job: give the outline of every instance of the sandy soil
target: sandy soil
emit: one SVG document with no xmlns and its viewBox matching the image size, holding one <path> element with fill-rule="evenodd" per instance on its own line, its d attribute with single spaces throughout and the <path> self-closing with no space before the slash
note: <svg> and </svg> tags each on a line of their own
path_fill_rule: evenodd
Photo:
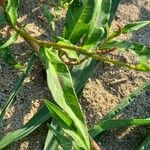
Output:
<svg viewBox="0 0 150 150">
<path fill-rule="evenodd" d="M 81 103 L 86 116 L 88 125 L 90 126 L 105 115 L 126 96 L 137 87 L 139 87 L 145 80 L 150 78 L 150 74 L 125 69 L 115 66 L 111 66 L 107 64 L 101 64 L 96 71 L 88 81 L 81 99 Z M 29 120 L 37 111 L 43 103 L 43 97 L 50 97 L 49 93 L 47 89 L 45 75 L 42 68 L 37 61 L 33 70 L 25 81 L 21 90 L 15 98 L 15 102 L 10 108 L 6 115 L 4 122 L 0 126 L 0 137 L 9 132 L 19 128 Z M 102 150 L 137 150 L 140 143 L 149 132 L 150 126 L 145 126 L 143 127 L 135 127 L 104 133 L 99 141 Z M 49 35 L 51 31 L 46 22 L 42 19 L 41 14 L 42 10 L 39 3 L 35 0 L 31 0 L 25 1 L 21 0 L 22 2 L 20 14 L 20 21 L 27 24 L 27 30 L 34 36 L 44 39 L 50 39 Z M 124 25 L 126 23 L 130 21 L 146 20 L 150 20 L 150 0 L 122 0 L 117 13 L 115 21 L 113 23 L 112 28 L 116 28 L 116 24 Z M 11 68 L 0 60 L 0 109 L 4 104 L 14 85 L 16 80 L 21 73 Z M 29 136 L 12 144 L 6 149 L 11 150 L 42 150 L 47 129 L 45 125 L 44 125 Z M 119 116 L 122 118 L 129 118 L 146 116 L 146 117 L 150 115 L 150 90 L 143 92 L 134 103 L 133 103 Z M 26 63 L 31 53 L 30 47 L 20 38 L 12 48 L 12 50 L 17 59 L 23 63 Z M 150 45 L 150 27 L 145 27 L 145 28 L 131 35 L 123 36 L 120 38 L 125 39 L 129 39 L 141 42 L 147 45 Z M 57 27 L 56 34 L 61 33 L 65 12 L 66 11 L 60 10 L 61 13 L 55 13 L 56 17 Z M 123 81 L 116 84 L 112 82 L 121 80 Z M 126 56 L 122 56 L 122 59 L 127 59 Z M 5 29 L 2 29 L 1 32 L 5 33 Z M 51 11 L 55 11 L 52 8 Z"/>
</svg>

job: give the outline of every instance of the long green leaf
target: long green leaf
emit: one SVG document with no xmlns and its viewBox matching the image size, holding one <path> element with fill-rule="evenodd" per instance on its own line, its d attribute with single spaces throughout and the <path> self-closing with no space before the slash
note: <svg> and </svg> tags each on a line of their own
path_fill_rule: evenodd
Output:
<svg viewBox="0 0 150 150">
<path fill-rule="evenodd" d="M 35 61 L 35 57 L 36 59 L 35 55 L 32 55 L 32 56 L 29 62 L 28 61 L 28 65 L 24 72 L 22 73 L 21 77 L 17 80 L 16 84 L 9 97 L 7 100 L 5 105 L 0 113 L 0 122 L 1 122 L 5 114 L 5 113 L 13 101 L 16 95 L 21 87 L 22 84 L 25 78 L 26 78 L 30 71 L 32 66 Z"/>
<path fill-rule="evenodd" d="M 6 15 L 8 19 L 9 23 L 11 23 L 14 27 L 16 24 L 18 16 L 17 12 L 18 10 L 19 0 L 7 0 L 6 13 Z"/>
<path fill-rule="evenodd" d="M 85 33 L 88 29 L 90 20 L 91 20 L 92 15 L 94 7 L 94 1 L 92 0 L 74 0 L 72 4 L 69 6 L 66 17 L 64 31 L 64 38 L 69 40 L 70 41 L 74 44 L 78 42 L 80 39 Z"/>
<path fill-rule="evenodd" d="M 144 141 L 143 141 L 138 150 L 149 150 L 150 148 L 150 134 L 149 134 Z"/>
<path fill-rule="evenodd" d="M 102 120 L 111 119 L 117 116 L 122 113 L 125 108 L 130 105 L 133 101 L 137 100 L 136 98 L 144 91 L 150 89 L 150 80 L 148 80 L 145 82 L 139 87 L 131 93 L 128 95 L 130 96 L 128 96 L 123 99 L 122 100 L 120 104 L 115 107 L 105 116 L 104 117 Z"/>
<path fill-rule="evenodd" d="M 24 137 L 31 133 L 36 129 L 43 123 L 50 118 L 50 115 L 46 107 L 42 107 L 36 114 L 37 115 L 33 116 L 31 120 L 21 128 L 15 131 L 11 132 L 7 134 L 1 139 L 0 140 L 0 148 L 1 150 L 3 149 L 11 143 Z"/>
<path fill-rule="evenodd" d="M 89 77 L 90 77 L 99 65 L 99 62 L 95 60 L 90 59 L 80 65 L 79 66 L 75 66 L 72 71 L 71 74 L 73 78 L 74 88 L 75 86 L 76 92 L 77 93 L 79 94 L 82 90 Z"/>
<path fill-rule="evenodd" d="M 43 56 L 43 60 L 45 60 L 45 62 L 47 73 L 47 78 L 48 86 L 51 92 L 54 99 L 60 108 L 62 108 L 74 122 L 74 124 L 79 132 L 81 137 L 85 143 L 87 147 L 87 149 L 90 149 L 90 144 L 87 132 L 86 126 L 84 123 L 84 119 L 79 103 L 74 90 L 70 74 L 69 75 L 69 71 L 67 67 L 59 58 L 57 54 L 58 53 L 53 52 L 53 51 L 46 48 L 40 49 Z"/>
<path fill-rule="evenodd" d="M 123 112 L 124 109 L 128 106 L 134 101 L 136 100 L 136 96 L 137 97 L 144 91 L 150 89 L 150 80 L 147 80 L 147 81 L 142 84 L 144 85 L 142 85 L 134 91 L 128 96 L 124 98 L 120 104 L 115 107 L 105 116 L 99 121 L 97 122 L 101 122 L 102 120 L 102 122 L 106 120 L 110 120 L 110 119 L 114 118 Z M 100 131 L 97 130 L 97 133 L 96 130 L 91 130 L 95 128 L 94 127 L 93 125 L 90 130 L 90 134 L 93 135 L 95 135 L 94 138 L 102 132 Z"/>
<path fill-rule="evenodd" d="M 134 31 L 136 31 L 148 25 L 150 25 L 150 21 L 141 21 L 137 22 L 133 22 L 126 25 L 122 28 L 122 32 L 123 34 L 130 33 Z"/>
<path fill-rule="evenodd" d="M 150 119 L 148 118 L 149 119 L 145 119 L 141 118 L 143 119 L 122 119 L 110 120 L 106 120 L 100 121 L 97 123 L 91 128 L 90 128 L 89 132 L 90 134 L 93 138 L 97 136 L 100 133 L 107 130 L 117 129 L 131 126 L 136 125 L 145 125 L 150 124 Z"/>
</svg>

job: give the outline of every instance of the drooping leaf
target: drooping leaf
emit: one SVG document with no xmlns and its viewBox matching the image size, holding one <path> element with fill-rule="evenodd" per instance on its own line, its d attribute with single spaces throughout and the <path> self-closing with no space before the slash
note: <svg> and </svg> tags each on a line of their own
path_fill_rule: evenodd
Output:
<svg viewBox="0 0 150 150">
<path fill-rule="evenodd" d="M 18 15 L 17 11 L 18 11 L 19 0 L 7 0 L 7 3 L 5 11 L 6 9 L 6 15 L 8 20 L 11 25 L 15 26 L 17 21 Z"/>
<path fill-rule="evenodd" d="M 150 25 L 150 21 L 141 21 L 137 22 L 133 22 L 126 25 L 122 28 L 122 32 L 123 34 L 130 33 L 134 31 L 136 31 L 148 25 Z"/>
<path fill-rule="evenodd" d="M 145 125 L 150 124 L 150 120 L 149 118 L 147 119 L 141 118 L 143 119 L 124 119 L 104 120 L 100 121 L 92 127 L 89 131 L 90 135 L 93 137 L 95 137 L 100 133 L 107 130 L 117 129 L 131 126 L 136 125 Z"/>
<path fill-rule="evenodd" d="M 73 43 L 73 44 L 77 43 L 84 34 L 88 31 L 89 25 L 89 23 L 91 19 L 94 7 L 94 1 L 92 0 L 74 0 L 72 4 L 69 6 L 66 17 L 64 31 L 63 37 L 66 39 L 67 39 Z"/>
<path fill-rule="evenodd" d="M 148 134 L 148 135 L 145 139 L 140 146 L 138 150 L 149 150 L 150 148 L 150 134 Z"/>
<path fill-rule="evenodd" d="M 82 91 L 83 86 L 84 86 L 88 79 L 96 69 L 98 66 L 98 62 L 95 60 L 90 59 L 80 65 L 76 66 L 75 65 L 71 73 L 71 74 L 73 78 L 74 88 L 75 86 L 76 92 L 76 93 L 80 93 L 80 89 Z M 83 70 L 85 71 L 82 71 Z"/>
<path fill-rule="evenodd" d="M 43 57 L 45 61 L 46 68 L 47 74 L 47 78 L 48 86 L 55 101 L 60 108 L 66 112 L 69 117 L 73 120 L 74 124 L 77 129 L 78 133 L 81 137 L 82 140 L 84 141 L 87 148 L 88 149 L 90 149 L 90 144 L 86 126 L 84 123 L 84 118 L 76 95 L 74 90 L 72 80 L 68 69 L 66 65 L 61 61 L 56 52 L 53 52 L 51 49 L 43 48 L 42 47 L 41 52 Z"/>
<path fill-rule="evenodd" d="M 33 55 L 28 63 L 28 65 L 26 69 L 24 71 L 21 76 L 17 81 L 15 86 L 6 102 L 6 103 L 1 112 L 0 113 L 0 122 L 1 122 L 7 110 L 13 101 L 16 95 L 21 87 L 22 84 L 24 80 L 27 76 L 30 71 L 32 66 L 35 61 L 35 57 L 36 59 L 35 55 Z"/>
<path fill-rule="evenodd" d="M 104 48 L 104 49 L 119 48 L 117 49 L 126 51 L 129 50 L 129 49 L 134 51 L 136 53 L 141 56 L 144 55 L 149 55 L 150 53 L 150 47 L 146 46 L 143 45 L 143 44 L 136 42 L 127 41 L 123 40 L 113 40 L 108 43 L 107 44 Z"/>
</svg>

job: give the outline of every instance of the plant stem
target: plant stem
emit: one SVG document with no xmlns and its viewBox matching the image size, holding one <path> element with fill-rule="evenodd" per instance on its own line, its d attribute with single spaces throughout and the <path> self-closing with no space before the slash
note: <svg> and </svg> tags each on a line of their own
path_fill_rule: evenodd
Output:
<svg viewBox="0 0 150 150">
<path fill-rule="evenodd" d="M 100 61 L 104 61 L 118 65 L 128 67 L 126 68 L 137 70 L 135 66 L 133 65 L 132 65 L 125 63 L 115 60 L 108 58 L 102 55 L 99 55 L 94 52 L 89 52 L 88 50 L 75 46 L 62 45 L 50 42 L 42 41 L 35 39 L 34 38 L 34 42 L 35 42 L 41 46 L 50 47 L 52 47 L 61 51 L 61 49 L 65 49 L 67 50 L 69 49 L 77 52 L 81 54 L 85 55 L 89 57 L 91 57 L 95 59 Z"/>
<path fill-rule="evenodd" d="M 34 38 L 28 34 L 26 30 L 19 28 L 13 27 L 13 29 L 21 35 L 24 39 L 31 47 L 36 54 L 38 55 L 39 50 L 39 46 L 33 42 Z M 17 27 L 18 25 L 20 27 L 19 23 L 17 23 Z"/>
<path fill-rule="evenodd" d="M 56 43 L 44 41 L 39 40 L 29 35 L 24 29 L 18 28 L 14 28 L 29 44 L 32 47 L 36 54 L 38 54 L 38 48 L 37 46 L 49 47 L 53 47 L 53 49 L 55 49 L 59 51 L 63 51 L 63 49 L 70 50 L 72 50 L 79 53 L 88 56 L 86 57 L 91 57 L 95 59 L 100 61 L 104 61 L 115 64 L 121 66 L 128 67 L 126 68 L 137 70 L 136 66 L 134 65 L 132 65 L 125 63 L 115 60 L 105 57 L 106 56 L 96 54 L 95 50 L 94 52 L 90 52 L 87 50 L 77 46 L 63 45 Z"/>
</svg>

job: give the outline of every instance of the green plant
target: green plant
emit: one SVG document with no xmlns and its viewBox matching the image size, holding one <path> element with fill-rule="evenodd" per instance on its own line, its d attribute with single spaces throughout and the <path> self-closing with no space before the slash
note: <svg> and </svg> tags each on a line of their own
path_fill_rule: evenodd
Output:
<svg viewBox="0 0 150 150">
<path fill-rule="evenodd" d="M 14 43 L 17 39 L 18 35 L 22 36 L 26 42 L 30 45 L 33 50 L 33 54 L 27 68 L 17 82 L 15 87 L 0 115 L 0 121 L 2 121 L 6 111 L 11 104 L 20 87 L 31 68 L 31 67 L 37 57 L 39 59 L 46 71 L 47 75 L 47 80 L 48 86 L 54 100 L 54 103 L 45 99 L 45 105 L 37 113 L 28 123 L 21 128 L 8 134 L 1 138 L 0 143 L 0 149 L 2 149 L 11 143 L 19 139 L 24 137 L 39 127 L 44 122 L 51 118 L 47 137 L 44 148 L 46 150 L 50 149 L 51 150 L 57 149 L 59 144 L 64 150 L 73 149 L 89 150 L 96 149 L 96 145 L 93 143 L 93 139 L 103 131 L 125 127 L 133 125 L 139 125 L 150 124 L 150 119 L 148 118 L 119 120 L 113 118 L 117 116 L 125 107 L 129 105 L 140 92 L 145 88 L 150 88 L 150 81 L 148 81 L 140 88 L 128 97 L 118 106 L 112 110 L 109 114 L 88 130 L 85 121 L 78 99 L 81 94 L 85 84 L 89 77 L 93 73 L 100 62 L 104 62 L 113 64 L 132 69 L 146 72 L 150 71 L 149 57 L 150 53 L 150 48 L 143 45 L 142 44 L 129 41 L 121 41 L 114 39 L 122 34 L 126 34 L 137 30 L 145 26 L 150 24 L 150 21 L 146 21 L 130 23 L 122 27 L 118 26 L 118 30 L 111 33 L 109 31 L 110 26 L 119 3 L 119 0 L 84 0 L 62 1 L 55 7 L 60 7 L 62 4 L 68 6 L 64 28 L 62 37 L 56 35 L 52 35 L 56 40 L 56 42 L 44 41 L 34 38 L 26 31 L 24 26 L 17 22 L 19 0 L 7 0 L 0 3 L 4 11 L 0 18 L 1 23 L 9 25 L 15 32 L 6 42 L 1 41 L 0 50 L 0 57 L 7 63 L 19 69 L 23 69 L 23 66 L 14 59 L 11 55 L 8 47 Z M 136 59 L 135 63 L 130 64 L 119 60 L 113 59 L 108 55 L 115 50 L 117 50 L 123 53 L 128 52 L 132 52 L 132 54 Z M 53 18 L 49 11 L 45 10 L 43 15 L 47 18 L 48 22 L 52 24 Z M 67 65 L 71 65 L 73 66 L 71 70 L 69 70 Z"/>
</svg>

